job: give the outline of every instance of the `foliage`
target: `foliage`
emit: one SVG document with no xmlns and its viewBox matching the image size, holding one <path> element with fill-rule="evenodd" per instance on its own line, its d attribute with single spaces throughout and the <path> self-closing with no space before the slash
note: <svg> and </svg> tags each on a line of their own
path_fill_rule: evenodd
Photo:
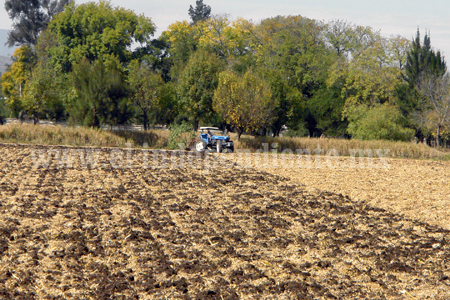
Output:
<svg viewBox="0 0 450 300">
<path fill-rule="evenodd" d="M 28 45 L 24 45 L 14 51 L 13 58 L 14 62 L 11 66 L 2 76 L 2 95 L 7 98 L 6 103 L 8 107 L 14 114 L 18 114 L 23 108 L 22 98 L 24 89 L 35 63 L 35 56 L 32 48 Z"/>
<path fill-rule="evenodd" d="M 2 97 L 0 97 L 0 125 L 3 125 L 5 121 L 5 117 L 6 119 L 10 114 L 10 113 L 6 105 L 5 104 L 5 99 Z"/>
<path fill-rule="evenodd" d="M 176 89 L 174 82 L 168 82 L 161 86 L 160 97 L 156 107 L 152 112 L 151 116 L 154 122 L 158 124 L 170 124 L 174 122 L 178 115 L 180 115 L 180 111 L 179 104 L 177 100 Z"/>
<path fill-rule="evenodd" d="M 29 45 L 36 45 L 40 32 L 45 29 L 47 25 L 54 16 L 63 11 L 64 6 L 74 1 L 72 0 L 5 0 L 5 8 L 9 16 L 13 22 L 12 29 L 8 34 L 8 38 L 7 43 L 9 47 L 28 44 Z"/>
<path fill-rule="evenodd" d="M 211 11 L 211 7 L 209 5 L 203 4 L 203 0 L 196 0 L 196 5 L 194 9 L 191 4 L 188 11 L 188 12 L 193 24 L 195 24 L 200 21 L 204 21 L 208 19 L 210 16 Z"/>
<path fill-rule="evenodd" d="M 49 49 L 55 63 L 65 72 L 71 71 L 73 66 L 85 58 L 92 62 L 98 59 L 102 59 L 107 64 L 111 61 L 118 61 L 122 64 L 131 61 L 132 53 L 129 49 L 133 43 L 138 43 L 143 44 L 149 42 L 155 30 L 155 26 L 150 19 L 142 15 L 136 15 L 133 11 L 118 7 L 113 7 L 111 3 L 106 1 L 100 1 L 99 3 L 91 2 L 79 5 L 78 6 L 73 3 L 69 4 L 62 13 L 56 16 L 49 26 L 50 30 L 54 33 L 57 43 L 55 46 Z"/>
<path fill-rule="evenodd" d="M 137 61 L 132 61 L 129 66 L 128 71 L 129 71 L 128 80 L 132 93 L 131 102 L 141 111 L 143 119 L 144 130 L 148 130 L 148 115 L 151 110 L 157 107 L 161 98 L 162 90 L 164 83 L 161 77 L 148 68 L 145 64 L 141 64 Z"/>
<path fill-rule="evenodd" d="M 218 56 L 226 61 L 227 63 L 232 64 L 236 63 L 235 60 L 238 60 L 247 53 L 246 46 L 244 29 L 242 27 L 242 23 L 246 23 L 242 19 L 232 22 L 228 19 L 227 15 L 217 15 L 204 22 L 197 24 L 199 35 L 199 47 Z"/>
<path fill-rule="evenodd" d="M 317 90 L 314 94 L 307 102 L 307 109 L 316 122 L 315 127 L 318 135 L 324 134 L 325 136 L 334 137 L 341 137 L 345 135 L 348 124 L 347 120 L 342 118 L 342 115 L 346 99 L 341 96 L 339 88 L 335 86 L 328 87 L 324 86 Z"/>
<path fill-rule="evenodd" d="M 378 36 L 377 40 L 372 46 L 368 47 L 357 56 L 348 61 L 337 61 L 334 65 L 331 71 L 328 80 L 328 86 L 341 84 L 341 97 L 345 98 L 344 117 L 346 108 L 359 104 L 374 105 L 387 102 L 395 103 L 396 99 L 396 88 L 401 82 L 401 70 L 396 66 L 396 62 L 391 52 L 391 40 Z"/>
<path fill-rule="evenodd" d="M 196 137 L 195 132 L 196 131 L 193 131 L 192 125 L 186 122 L 182 122 L 181 124 L 177 124 L 173 123 L 170 127 L 170 133 L 168 141 L 168 149 L 178 149 L 182 148 L 183 151 L 190 141 Z"/>
<path fill-rule="evenodd" d="M 366 140 L 370 140 L 381 139 L 399 141 L 408 141 L 412 139 L 414 135 L 414 130 L 403 127 L 404 119 L 397 107 L 387 103 L 370 107 L 363 104 L 351 107 L 348 112 L 349 125 L 347 130 L 350 135 L 354 138 Z"/>
<path fill-rule="evenodd" d="M 434 51 L 431 47 L 431 41 L 428 33 L 424 37 L 423 44 L 421 44 L 419 30 L 417 30 L 416 38 L 412 40 L 411 46 L 408 51 L 404 71 L 404 80 L 402 84 L 397 87 L 397 103 L 403 114 L 409 118 L 411 125 L 424 130 L 423 123 L 416 117 L 421 115 L 426 108 L 427 103 L 421 94 L 418 90 L 418 85 L 420 80 L 429 75 L 434 76 L 443 76 L 447 70 L 445 62 L 439 51 Z"/>
<path fill-rule="evenodd" d="M 343 57 L 350 60 L 352 57 L 356 57 L 374 44 L 378 39 L 379 33 L 372 31 L 374 30 L 370 27 L 359 26 L 340 19 L 336 20 L 333 20 L 326 24 L 325 35 L 326 42 L 330 45 L 332 50 L 340 57 Z"/>
<path fill-rule="evenodd" d="M 439 51 L 435 52 L 431 47 L 431 40 L 428 34 L 424 35 L 424 40 L 422 46 L 420 40 L 420 32 L 421 31 L 417 30 L 416 38 L 412 42 L 410 50 L 407 55 L 407 59 L 405 67 L 405 73 L 406 81 L 411 85 L 409 86 L 414 86 L 421 75 L 425 73 L 434 75 L 441 76 L 445 74 L 447 69 L 446 64 L 444 60 Z"/>
<path fill-rule="evenodd" d="M 246 72 L 243 77 L 229 71 L 225 71 L 219 74 L 219 84 L 215 93 L 213 103 L 214 110 L 220 114 L 226 123 L 234 127 L 237 131 L 239 140 L 244 131 L 255 131 L 262 127 L 270 125 L 272 114 L 276 104 L 272 99 L 272 93 L 265 80 L 249 71 Z"/>
<path fill-rule="evenodd" d="M 126 119 L 126 115 L 128 108 L 124 99 L 127 92 L 123 82 L 121 74 L 118 67 L 110 66 L 105 65 L 102 60 L 98 60 L 91 64 L 86 58 L 74 67 L 74 84 L 77 95 L 77 100 L 70 108 L 70 113 L 72 121 L 93 127 L 99 127 L 103 124 L 113 125 L 123 123 Z"/>
<path fill-rule="evenodd" d="M 272 130 L 276 136 L 284 125 L 294 129 L 303 123 L 312 133 L 316 130 L 315 126 L 317 122 L 308 110 L 306 103 L 324 83 L 327 76 L 328 70 L 334 59 L 334 54 L 327 49 L 323 36 L 324 27 L 322 23 L 299 16 L 279 17 L 263 20 L 256 28 L 246 27 L 250 31 L 253 38 L 251 44 L 254 50 L 253 54 L 256 58 L 256 64 L 264 70 L 265 77 L 270 84 L 277 104 L 274 114 L 275 119 L 272 125 Z"/>
<path fill-rule="evenodd" d="M 62 82 L 63 77 L 57 75 L 55 71 L 48 65 L 40 62 L 33 70 L 24 92 L 22 101 L 24 110 L 38 118 L 43 118 L 61 120 L 65 118 L 65 113 L 63 100 L 60 94 L 61 90 L 60 86 Z"/>
<path fill-rule="evenodd" d="M 161 76 L 166 83 L 172 80 L 170 72 L 173 66 L 172 57 L 169 51 L 169 45 L 166 39 L 165 40 L 162 36 L 157 39 L 153 39 L 150 43 L 137 47 L 133 52 L 132 56 L 133 60 L 138 60 L 145 63 L 155 72 L 161 75 Z"/>
<path fill-rule="evenodd" d="M 190 56 L 197 50 L 199 41 L 198 30 L 197 26 L 191 26 L 186 20 L 181 22 L 176 22 L 170 25 L 167 30 L 163 32 L 160 39 L 165 43 L 169 45 L 167 52 L 169 53 L 173 66 L 170 73 L 172 79 L 177 79 L 182 71 L 184 67 L 189 60 Z"/>
<path fill-rule="evenodd" d="M 213 117 L 214 112 L 212 107 L 213 95 L 218 83 L 218 74 L 223 68 L 223 63 L 216 57 L 204 51 L 197 51 L 190 59 L 184 70 L 180 76 L 177 91 L 179 99 L 180 105 L 184 111 L 190 115 L 193 120 L 194 126 L 194 130 L 197 130 L 200 121 L 209 122 Z"/>
</svg>

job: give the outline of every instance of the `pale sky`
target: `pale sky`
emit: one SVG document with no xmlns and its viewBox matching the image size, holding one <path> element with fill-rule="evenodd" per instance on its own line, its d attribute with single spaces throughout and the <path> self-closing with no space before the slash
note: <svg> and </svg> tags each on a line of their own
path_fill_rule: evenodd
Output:
<svg viewBox="0 0 450 300">
<path fill-rule="evenodd" d="M 399 34 L 409 39 L 414 37 L 418 26 L 423 37 L 425 30 L 431 31 L 431 45 L 442 52 L 450 65 L 450 0 L 444 0 L 375 0 L 277 0 L 252 0 L 248 1 L 226 0 L 204 0 L 204 3 L 211 6 L 213 15 L 227 13 L 233 19 L 241 17 L 257 22 L 263 19 L 279 15 L 300 15 L 312 19 L 321 20 L 326 22 L 335 19 L 342 19 L 358 25 L 371 26 L 374 30 L 379 30 L 385 36 L 395 35 Z M 136 0 L 110 0 L 113 5 L 127 8 L 151 18 L 157 27 L 156 37 L 160 35 L 174 21 L 189 20 L 188 11 L 189 5 L 195 6 L 195 0 L 156 0 L 152 1 Z M 4 9 L 4 0 L 0 0 L 1 5 L 0 14 L 0 29 L 10 29 L 12 23 Z M 77 4 L 90 2 L 85 0 L 75 0 Z"/>
</svg>

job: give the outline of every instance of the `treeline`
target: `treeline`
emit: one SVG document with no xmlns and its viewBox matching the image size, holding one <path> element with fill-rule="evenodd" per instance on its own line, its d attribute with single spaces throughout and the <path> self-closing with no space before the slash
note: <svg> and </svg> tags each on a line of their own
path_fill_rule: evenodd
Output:
<svg viewBox="0 0 450 300">
<path fill-rule="evenodd" d="M 226 127 L 239 133 L 248 132 L 256 135 L 279 134 L 286 125 L 290 135 L 349 137 L 364 139 L 410 140 L 414 138 L 435 138 L 437 142 L 449 139 L 450 87 L 444 58 L 431 47 L 429 33 L 422 40 L 418 29 L 415 40 L 410 41 L 400 36 L 386 38 L 372 28 L 359 26 L 340 20 L 325 23 L 300 16 L 278 16 L 256 23 L 243 19 L 232 21 L 225 15 L 211 15 L 211 8 L 200 0 L 188 10 L 190 21 L 174 22 L 158 39 L 152 39 L 156 25 L 148 18 L 104 1 L 81 4 L 54 1 L 55 10 L 46 10 L 48 23 L 43 23 L 36 32 L 37 40 L 20 38 L 20 20 L 16 20 L 9 43 L 22 46 L 14 53 L 14 63 L 2 77 L 2 92 L 11 114 L 17 116 L 22 110 L 38 118 L 46 118 L 93 126 L 139 123 L 146 128 L 152 124 L 190 123 L 195 128 L 202 124 Z M 8 3 L 21 0 L 7 0 L 5 6 L 8 11 Z"/>
</svg>

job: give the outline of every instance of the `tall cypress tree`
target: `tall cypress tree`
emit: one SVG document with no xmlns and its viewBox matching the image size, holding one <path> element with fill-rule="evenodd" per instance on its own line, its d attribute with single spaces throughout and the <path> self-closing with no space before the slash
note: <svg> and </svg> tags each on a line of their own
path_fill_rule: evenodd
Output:
<svg viewBox="0 0 450 300">
<path fill-rule="evenodd" d="M 405 74 L 404 76 L 405 84 L 398 87 L 397 90 L 398 99 L 397 103 L 405 117 L 407 117 L 415 110 L 421 109 L 418 105 L 419 96 L 417 90 L 417 83 L 421 76 L 429 75 L 432 76 L 443 76 L 447 70 L 445 61 L 440 52 L 432 49 L 431 44 L 431 39 L 429 33 L 426 33 L 422 44 L 421 42 L 419 29 L 418 28 L 416 36 L 413 40 L 409 51 L 407 54 L 407 60 L 405 66 Z"/>
<path fill-rule="evenodd" d="M 418 28 L 417 32 L 416 37 L 412 42 L 411 48 L 407 55 L 407 61 L 405 66 L 405 70 L 406 80 L 412 88 L 416 83 L 419 77 L 425 73 L 426 74 L 437 76 L 443 76 L 446 72 L 446 63 L 441 55 L 440 51 L 435 52 L 431 47 L 431 41 L 430 37 L 428 33 L 424 35 L 423 45 L 421 45 L 420 40 L 420 32 Z"/>
</svg>

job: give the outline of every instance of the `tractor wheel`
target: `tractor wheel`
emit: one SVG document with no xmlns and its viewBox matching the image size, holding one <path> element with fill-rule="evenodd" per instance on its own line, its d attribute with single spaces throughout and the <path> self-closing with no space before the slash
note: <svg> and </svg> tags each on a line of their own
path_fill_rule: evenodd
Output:
<svg viewBox="0 0 450 300">
<path fill-rule="evenodd" d="M 205 152 L 207 148 L 207 144 L 204 140 L 200 139 L 196 141 L 194 147 L 195 151 L 200 152 Z"/>
<path fill-rule="evenodd" d="M 229 148 L 225 148 L 221 151 L 224 153 L 233 153 L 233 149 Z"/>
</svg>

